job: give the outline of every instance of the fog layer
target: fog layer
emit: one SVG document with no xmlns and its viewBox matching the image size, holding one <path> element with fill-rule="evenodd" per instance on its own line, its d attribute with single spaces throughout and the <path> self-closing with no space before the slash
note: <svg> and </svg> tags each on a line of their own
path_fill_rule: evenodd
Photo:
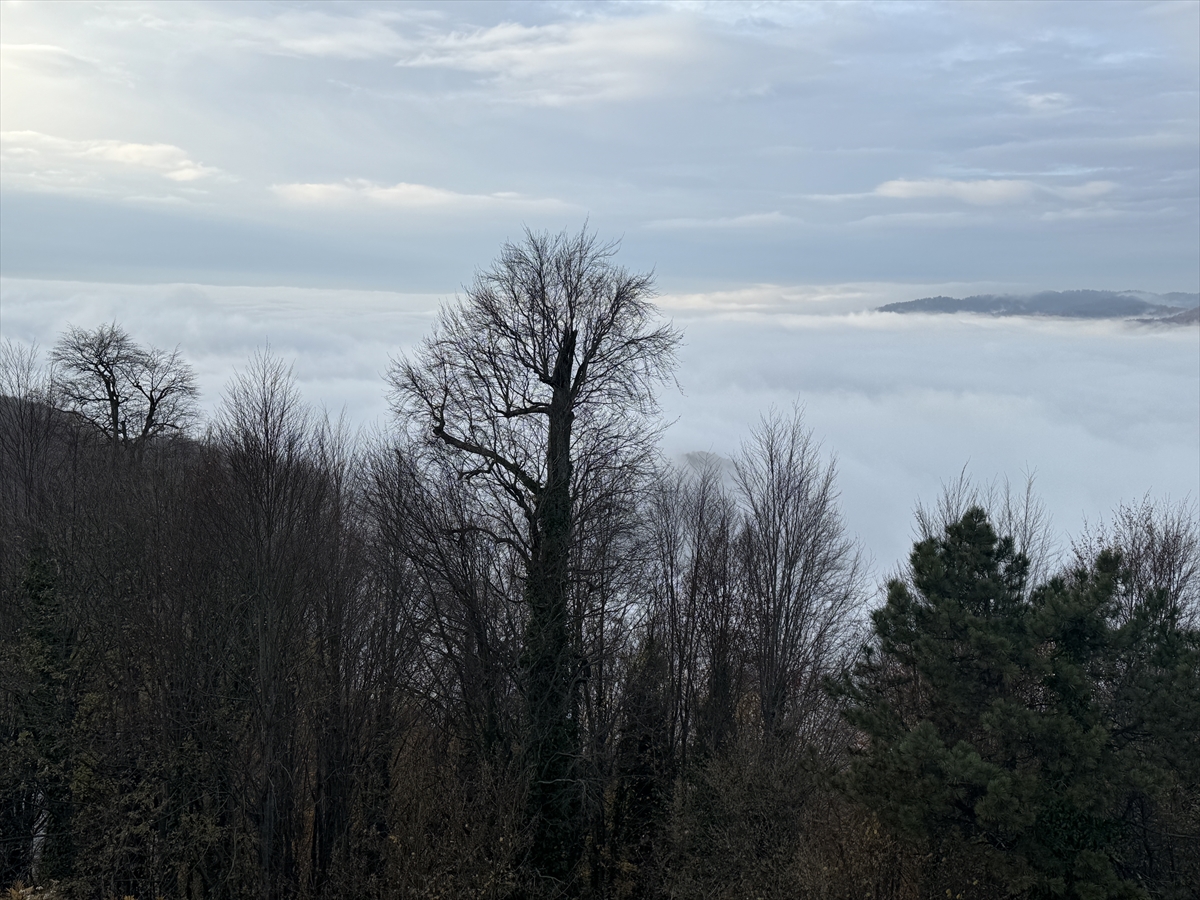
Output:
<svg viewBox="0 0 1200 900">
<path fill-rule="evenodd" d="M 1148 491 L 1177 499 L 1200 494 L 1200 347 L 1195 330 L 1121 322 L 880 313 L 868 307 L 938 292 L 929 285 L 842 285 L 781 287 L 761 286 L 718 293 L 662 296 L 660 305 L 685 333 L 678 374 L 679 389 L 664 392 L 661 406 L 672 424 L 665 434 L 663 450 L 676 460 L 696 451 L 732 455 L 764 410 L 800 404 L 826 451 L 837 456 L 847 523 L 860 535 L 883 573 L 905 556 L 913 505 L 964 470 L 980 481 L 1033 474 L 1060 531 L 1069 532 Z M 230 376 L 257 347 L 267 344 L 291 363 L 307 400 L 364 426 L 388 422 L 384 379 L 389 359 L 411 347 L 426 333 L 442 295 L 284 288 L 246 288 L 193 285 L 118 285 L 7 279 L 0 282 L 3 336 L 49 348 L 68 323 L 88 327 L 116 319 L 138 340 L 180 350 L 198 370 L 204 407 L 214 409 Z M 950 285 L 940 292 L 964 294 L 963 285 Z"/>
</svg>

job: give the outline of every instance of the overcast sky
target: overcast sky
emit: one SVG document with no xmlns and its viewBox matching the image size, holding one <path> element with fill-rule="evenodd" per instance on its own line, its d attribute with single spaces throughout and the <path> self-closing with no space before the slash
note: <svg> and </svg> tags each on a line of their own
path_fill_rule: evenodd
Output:
<svg viewBox="0 0 1200 900">
<path fill-rule="evenodd" d="M 1200 3 L 336 3 L 6 3 L 1 6 L 0 325 L 8 338 L 52 344 L 57 328 L 117 316 L 138 337 L 181 348 L 199 367 L 210 406 L 243 354 L 266 339 L 292 360 L 310 398 L 368 420 L 384 413 L 379 370 L 423 332 L 432 311 L 523 228 L 592 228 L 623 240 L 622 263 L 656 271 L 664 309 L 688 330 L 668 449 L 729 451 L 763 407 L 799 399 L 818 433 L 842 461 L 848 519 L 886 564 L 902 552 L 911 504 L 968 463 L 981 479 L 1035 468 L 1064 530 L 1148 489 L 1178 497 L 1200 490 L 1200 341 L 1196 333 L 1127 326 L 868 316 L 856 310 L 935 293 L 1085 288 L 1198 291 L 1200 281 Z"/>
<path fill-rule="evenodd" d="M 437 291 L 451 289 L 523 223 L 555 227 L 590 220 L 606 234 L 624 234 L 632 265 L 657 265 L 666 284 L 886 280 L 1034 282 L 1047 286 L 1196 290 L 1199 3 L 670 3 L 588 4 L 45 3 L 9 1 L 3 7 L 3 102 L 6 274 L 325 285 Z"/>
</svg>

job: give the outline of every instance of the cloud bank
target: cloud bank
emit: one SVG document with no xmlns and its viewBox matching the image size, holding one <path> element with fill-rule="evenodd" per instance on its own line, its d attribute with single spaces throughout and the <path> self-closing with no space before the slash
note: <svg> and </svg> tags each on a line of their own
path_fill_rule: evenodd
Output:
<svg viewBox="0 0 1200 900">
<path fill-rule="evenodd" d="M 1177 495 L 1197 490 L 1197 349 L 1193 336 L 1115 323 L 1053 323 L 864 313 L 865 308 L 924 296 L 1033 293 L 1046 290 L 1200 291 L 1200 7 L 1197 3 L 1107 4 L 736 3 L 464 4 L 132 2 L 0 4 L 3 129 L 0 230 L 4 336 L 50 344 L 64 325 L 118 319 L 139 339 L 180 348 L 198 366 L 210 405 L 233 369 L 264 342 L 294 361 L 305 394 L 367 422 L 384 412 L 381 375 L 390 355 L 423 335 L 434 307 L 524 228 L 578 229 L 586 219 L 602 237 L 623 237 L 620 264 L 657 275 L 663 309 L 688 329 L 679 377 L 685 393 L 666 397 L 669 452 L 731 452 L 764 407 L 800 402 L 841 463 L 849 519 L 885 565 L 900 556 L 912 503 L 969 463 L 979 477 L 1037 468 L 1063 529 L 1148 489 Z"/>
<path fill-rule="evenodd" d="M 681 390 L 662 394 L 663 415 L 671 422 L 663 448 L 676 461 L 695 451 L 731 457 L 763 411 L 802 404 L 809 424 L 839 461 L 839 482 L 848 521 L 874 555 L 881 573 L 904 557 L 914 502 L 935 497 L 941 483 L 964 469 L 982 480 L 1033 472 L 1060 529 L 1067 533 L 1148 491 L 1177 498 L 1200 495 L 1200 386 L 1195 328 L 1167 330 L 1121 322 L 889 314 L 864 311 L 889 299 L 931 293 L 967 293 L 963 285 L 876 284 L 759 286 L 710 294 L 665 295 L 661 307 L 686 332 L 677 375 Z M 214 410 L 229 376 L 264 344 L 291 363 L 308 402 L 347 412 L 355 425 L 387 419 L 383 377 L 390 358 L 416 345 L 427 332 L 442 296 L 365 291 L 166 285 L 113 285 L 2 279 L 5 336 L 49 347 L 68 322 L 89 327 L 113 319 L 127 326 L 136 339 L 179 350 L 198 368 L 205 407 Z"/>
</svg>

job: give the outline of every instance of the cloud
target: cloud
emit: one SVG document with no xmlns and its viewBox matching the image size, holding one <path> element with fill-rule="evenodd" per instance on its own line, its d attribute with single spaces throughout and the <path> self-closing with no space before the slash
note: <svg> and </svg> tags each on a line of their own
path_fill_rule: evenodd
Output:
<svg viewBox="0 0 1200 900">
<path fill-rule="evenodd" d="M 436 68 L 454 70 L 478 76 L 482 85 L 498 89 L 507 99 L 537 105 L 557 106 L 580 101 L 620 101 L 678 89 L 685 84 L 679 70 L 703 60 L 702 37 L 690 17 L 644 15 L 639 17 L 531 25 L 508 22 L 487 28 L 428 35 L 396 64 L 406 68 Z"/>
<path fill-rule="evenodd" d="M 345 406 L 357 426 L 386 416 L 387 407 L 383 376 L 392 354 L 414 345 L 428 332 L 440 299 L 435 295 L 377 291 L 170 284 L 134 284 L 0 279 L 0 298 L 5 314 L 4 338 L 40 346 L 44 355 L 70 323 L 87 329 L 111 320 L 124 324 L 137 341 L 179 350 L 198 372 L 202 405 L 210 415 L 220 404 L 223 387 L 254 351 L 265 346 L 292 364 L 307 402 L 336 411 Z"/>
<path fill-rule="evenodd" d="M 955 180 L 944 178 L 898 179 L 882 183 L 872 192 L 878 196 L 901 199 L 925 199 L 944 198 L 957 200 L 972 205 L 989 206 L 1023 204 L 1046 196 L 1069 200 L 1091 200 L 1111 192 L 1117 186 L 1111 181 L 1094 181 L 1078 186 L 1060 188 L 1041 185 L 1031 181 L 1018 179 Z"/>
<path fill-rule="evenodd" d="M 1093 518 L 1148 490 L 1179 497 L 1200 488 L 1195 468 L 1200 386 L 1195 377 L 1197 358 L 1194 332 L 1155 333 L 1119 322 L 1075 323 L 964 317 L 952 322 L 921 315 L 908 322 L 887 314 L 809 315 L 797 303 L 791 311 L 729 313 L 721 308 L 687 317 L 678 377 L 683 393 L 664 395 L 664 412 L 676 421 L 665 437 L 666 450 L 675 457 L 698 450 L 730 455 L 760 414 L 771 405 L 787 410 L 796 399 L 805 405 L 807 422 L 839 461 L 839 486 L 850 527 L 859 532 L 884 568 L 904 557 L 914 501 L 935 497 L 940 484 L 969 462 L 971 473 L 985 480 L 1033 469 L 1060 528 L 1077 531 L 1082 516 Z M 877 285 L 873 291 L 897 291 L 904 286 Z"/>
<path fill-rule="evenodd" d="M 875 228 L 879 227 L 890 228 L 896 226 L 927 228 L 941 228 L 961 226 L 967 224 L 982 224 L 989 221 L 978 214 L 971 215 L 960 211 L 948 211 L 944 212 L 907 212 L 872 214 L 843 223 L 849 228 Z"/>
<path fill-rule="evenodd" d="M 963 6 L 931 19 L 921 4 L 627 3 L 480 4 L 134 2 L 4 5 L 4 82 L 4 129 L 174 146 L 182 159 L 237 174 L 238 190 L 195 171 L 126 160 L 111 147 L 94 147 L 100 157 L 43 147 L 39 164 L 5 155 L 4 184 L 156 206 L 191 203 L 171 216 L 277 229 L 279 246 L 295 238 L 347 248 L 338 254 L 300 253 L 289 278 L 364 285 L 360 253 L 387 265 L 402 232 L 409 252 L 451 284 L 524 220 L 555 228 L 589 217 L 602 234 L 627 234 L 640 263 L 687 283 L 892 278 L 1068 277 L 1071 283 L 1194 289 L 1196 268 L 1196 43 L 1181 42 L 1197 16 L 1127 5 Z M 261 264 L 235 241 L 206 250 L 148 223 L 140 262 L 158 278 L 200 279 L 201 272 L 174 262 L 207 253 L 206 272 L 225 268 L 228 281 Z M 12 202 L 7 226 L 46 263 L 34 271 L 8 243 L 6 272 L 100 276 L 76 260 L 100 258 L 94 241 L 66 247 L 50 220 L 19 221 Z M 418 214 L 395 210 L 447 211 L 437 230 L 413 233 Z M 411 269 L 396 263 L 379 285 L 399 283 Z M 298 214 L 300 209 L 346 210 L 336 216 Z M 104 76 L 98 66 L 116 66 L 128 80 Z M 1128 50 L 1126 61 L 1096 61 Z"/>
<path fill-rule="evenodd" d="M 1057 92 L 1048 92 L 1046 93 L 1023 93 L 1018 95 L 1019 101 L 1032 111 L 1039 113 L 1050 113 L 1059 112 L 1067 108 L 1071 99 L 1065 94 Z"/>
<path fill-rule="evenodd" d="M 801 309 L 813 312 L 827 311 L 832 305 L 839 312 L 845 311 L 845 304 L 848 299 L 853 309 L 865 309 L 870 305 L 862 301 L 862 294 L 858 291 L 823 290 L 819 288 L 814 291 L 771 284 L 758 284 L 730 290 L 664 294 L 657 298 L 658 305 L 669 314 L 688 317 L 717 314 L 758 314 Z"/>
<path fill-rule="evenodd" d="M 112 4 L 102 10 L 101 16 L 111 31 L 140 32 L 185 39 L 189 50 L 232 47 L 273 56 L 337 60 L 363 60 L 394 56 L 409 44 L 393 25 L 430 18 L 430 12 L 397 7 L 377 9 L 331 4 L 323 8 L 257 7 L 265 15 L 243 14 L 247 10 L 256 10 L 251 4 L 189 3 L 169 6 L 142 4 Z"/>
<path fill-rule="evenodd" d="M 400 16 L 384 15 L 374 12 L 357 16 L 333 15 L 317 10 L 290 10 L 278 16 L 262 19 L 241 18 L 230 23 L 238 32 L 240 40 L 278 54 L 305 57 L 341 59 L 367 59 L 390 56 L 402 51 L 407 42 L 389 24 Z"/>
<path fill-rule="evenodd" d="M 81 71 L 92 71 L 100 67 L 95 59 L 77 54 L 60 46 L 49 44 L 23 43 L 2 43 L 0 47 L 0 64 L 3 68 L 46 72 L 54 74 L 72 74 Z"/>
<path fill-rule="evenodd" d="M 274 185 L 271 190 L 287 204 L 306 207 L 334 207 L 351 208 L 362 205 L 426 211 L 466 212 L 487 210 L 508 211 L 548 211 L 572 209 L 571 205 L 555 199 L 526 197 L 512 192 L 499 192 L 487 194 L 468 194 L 420 184 L 402 182 L 390 185 L 382 185 L 363 179 L 349 179 L 341 182 L 323 183 L 295 183 Z"/>
<path fill-rule="evenodd" d="M 1093 200 L 1111 193 L 1118 186 L 1112 181 L 1092 181 L 1085 184 L 1073 187 L 1051 188 L 1044 187 L 1040 189 L 1063 199 L 1084 201 Z"/>
<path fill-rule="evenodd" d="M 68 90 L 78 90 L 84 86 L 93 87 L 100 84 L 115 85 L 125 89 L 133 87 L 134 83 L 123 61 L 104 61 L 91 55 L 80 53 L 57 44 L 28 42 L 0 43 L 0 69 L 8 73 L 6 78 L 43 86 L 57 81 Z M 6 99 L 14 97 L 11 92 Z M 19 86 L 16 93 L 22 92 Z"/>
<path fill-rule="evenodd" d="M 756 213 L 730 217 L 702 218 L 676 218 L 655 220 L 647 223 L 647 228 L 667 230 L 712 229 L 744 229 L 782 226 L 799 222 L 797 218 L 784 214 L 778 211 L 763 213 Z"/>
<path fill-rule="evenodd" d="M 148 144 L 107 139 L 75 140 L 25 130 L 0 132 L 0 161 L 3 165 L 3 178 L 6 184 L 27 189 L 72 190 L 88 192 L 110 192 L 116 188 L 114 180 L 127 180 L 128 176 L 149 175 L 179 184 L 187 184 L 220 175 L 219 169 L 196 162 L 182 149 L 174 145 L 162 143 Z"/>
<path fill-rule="evenodd" d="M 1124 211 L 1105 206 L 1086 206 L 1088 207 L 1071 208 L 1059 210 L 1052 210 L 1041 213 L 1038 218 L 1047 222 L 1057 222 L 1110 220 L 1127 218 L 1135 214 L 1128 211 Z"/>
<path fill-rule="evenodd" d="M 1031 293 L 1033 286 L 990 282 L 912 283 L 882 282 L 850 282 L 825 284 L 755 284 L 727 290 L 664 293 L 657 298 L 658 305 L 670 314 L 692 319 L 718 316 L 725 321 L 736 319 L 761 321 L 773 316 L 843 316 L 854 313 L 872 312 L 882 305 L 910 300 L 924 296 L 970 296 L 988 293 Z"/>
<path fill-rule="evenodd" d="M 1036 186 L 1030 181 L 992 179 L 972 181 L 958 181 L 942 178 L 916 180 L 898 179 L 882 183 L 874 190 L 876 195 L 901 199 L 949 198 L 975 205 L 993 205 L 1025 202 L 1033 198 L 1037 192 Z"/>
</svg>

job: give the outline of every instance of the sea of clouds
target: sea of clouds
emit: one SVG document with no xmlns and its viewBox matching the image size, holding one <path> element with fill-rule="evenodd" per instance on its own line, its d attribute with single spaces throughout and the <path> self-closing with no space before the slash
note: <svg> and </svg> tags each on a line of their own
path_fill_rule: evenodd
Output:
<svg viewBox="0 0 1200 900">
<path fill-rule="evenodd" d="M 695 451 L 731 456 L 766 411 L 799 407 L 828 454 L 836 456 L 845 517 L 885 575 L 908 553 L 914 503 L 935 498 L 942 484 L 964 471 L 983 483 L 999 477 L 1021 482 L 1031 472 L 1063 539 L 1108 514 L 1119 503 L 1151 495 L 1193 501 L 1200 493 L 1200 345 L 1196 330 L 1122 322 L 881 313 L 872 310 L 883 303 L 940 293 L 960 296 L 998 288 L 994 285 L 845 284 L 783 288 L 769 285 L 698 294 L 663 294 L 660 307 L 684 332 L 677 373 L 678 387 L 664 390 L 661 403 L 669 421 L 663 451 L 680 462 Z M 414 346 L 429 330 L 440 302 L 453 300 L 453 294 L 169 284 L 129 285 L 0 278 L 0 330 L 5 338 L 50 348 L 68 323 L 85 327 L 117 320 L 140 342 L 179 349 L 198 371 L 204 409 L 216 410 L 228 380 L 258 348 L 266 346 L 289 362 L 306 400 L 361 425 L 387 424 L 385 375 L 390 359 Z"/>
</svg>

